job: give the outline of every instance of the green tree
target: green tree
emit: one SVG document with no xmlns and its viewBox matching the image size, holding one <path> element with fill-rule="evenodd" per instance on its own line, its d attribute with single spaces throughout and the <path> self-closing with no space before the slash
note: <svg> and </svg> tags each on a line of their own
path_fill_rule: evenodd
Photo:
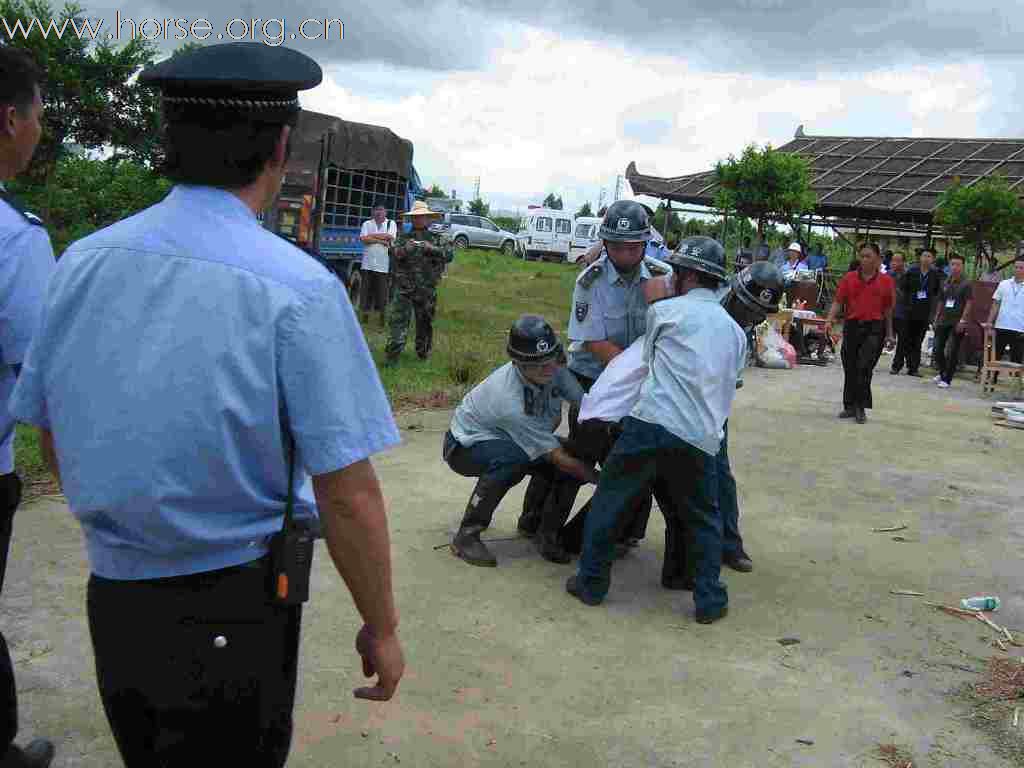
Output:
<svg viewBox="0 0 1024 768">
<path fill-rule="evenodd" d="M 30 208 L 42 214 L 53 242 L 55 253 L 60 254 L 70 243 L 155 203 L 165 196 L 171 185 L 169 181 L 159 176 L 151 169 L 133 161 L 116 159 L 100 160 L 67 154 L 58 161 L 48 183 L 44 185 L 33 184 L 31 180 L 22 178 L 11 184 L 13 190 Z"/>
<path fill-rule="evenodd" d="M 88 34 L 76 35 L 75 30 L 83 31 L 88 21 L 96 31 L 96 22 L 87 19 L 81 6 L 71 1 L 57 15 L 47 0 L 0 0 L 0 14 L 12 28 L 20 19 L 23 31 L 5 39 L 4 44 L 26 49 L 46 72 L 44 134 L 29 171 L 30 177 L 43 181 L 52 173 L 67 143 L 75 143 L 89 149 L 112 148 L 116 156 L 126 156 L 148 164 L 158 160 L 158 93 L 137 84 L 134 77 L 142 68 L 153 63 L 156 47 L 140 37 L 116 48 L 105 42 L 93 43 Z M 37 26 L 29 31 L 27 25 L 33 17 L 45 24 L 51 19 L 66 25 L 60 37 L 52 28 L 45 36 Z"/>
<path fill-rule="evenodd" d="M 591 203 L 587 200 L 578 210 L 575 215 L 577 217 L 593 217 L 594 215 L 591 207 Z"/>
<path fill-rule="evenodd" d="M 758 236 L 763 236 L 765 225 L 769 222 L 789 223 L 793 217 L 812 211 L 818 199 L 810 186 L 810 170 L 808 162 L 798 155 L 776 151 L 770 145 L 760 149 L 752 143 L 743 152 L 740 158 L 730 155 L 727 160 L 716 164 L 716 176 L 719 187 L 715 200 L 716 207 L 727 212 L 733 212 L 756 221 Z"/>
<path fill-rule="evenodd" d="M 447 198 L 447 195 L 436 182 L 431 185 L 431 187 L 424 192 L 424 196 L 430 198 Z"/>
<path fill-rule="evenodd" d="M 957 183 L 941 194 L 935 214 L 935 221 L 951 234 L 958 235 L 974 247 L 976 256 L 975 267 L 976 274 L 982 262 L 982 256 L 987 251 L 991 253 L 1017 242 L 1024 233 L 1024 208 L 1016 192 L 1011 189 L 1004 178 L 996 176 L 982 180 L 975 184 L 967 186 Z"/>
<path fill-rule="evenodd" d="M 489 204 L 485 203 L 481 198 L 476 198 L 469 203 L 469 213 L 482 216 L 489 216 Z"/>
<path fill-rule="evenodd" d="M 563 210 L 563 202 L 560 196 L 558 196 L 553 193 L 549 193 L 545 198 L 543 202 L 543 207 L 555 210 Z"/>
</svg>

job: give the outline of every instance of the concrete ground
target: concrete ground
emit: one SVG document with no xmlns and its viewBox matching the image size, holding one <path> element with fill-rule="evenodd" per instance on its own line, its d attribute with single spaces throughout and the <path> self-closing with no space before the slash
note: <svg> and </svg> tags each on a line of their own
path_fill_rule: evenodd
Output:
<svg viewBox="0 0 1024 768">
<path fill-rule="evenodd" d="M 994 634 L 980 623 L 951 617 L 889 590 L 917 590 L 945 604 L 971 594 L 996 594 L 1004 600 L 999 622 L 1024 630 L 1024 588 L 1021 584 L 1024 432 L 993 427 L 976 385 L 965 378 L 943 393 L 927 380 L 891 377 L 880 367 L 876 380 L 876 408 L 866 426 L 837 421 L 842 373 L 837 365 L 788 371 L 749 370 L 733 414 L 731 452 L 741 494 L 742 528 L 757 569 L 749 576 L 723 571 L 732 599 L 729 618 L 709 627 L 695 625 L 690 594 L 665 592 L 658 584 L 664 525 L 655 513 L 646 542 L 615 567 L 612 591 L 604 606 L 588 609 L 563 592 L 571 567 L 544 563 L 524 540 L 495 543 L 498 569 L 471 568 L 442 549 L 463 508 L 473 482 L 454 475 L 440 461 L 440 442 L 450 414 L 429 411 L 400 416 L 405 445 L 376 461 L 389 500 L 397 587 L 409 669 L 397 699 L 385 705 L 355 701 L 349 692 L 362 681 L 352 644 L 359 621 L 322 548 L 317 553 L 315 598 L 306 610 L 292 766 L 757 766 L 875 766 L 877 745 L 892 742 L 912 751 L 917 766 L 1018 765 L 994 752 L 987 737 L 967 724 L 968 711 L 949 692 L 976 679 Z M 45 733 L 60 741 L 56 766 L 107 767 L 119 764 L 96 693 L 84 606 L 87 571 L 77 525 L 60 501 L 43 499 L 20 510 L 3 601 L 3 626 L 16 658 L 24 737 Z M 491 537 L 514 537 L 522 485 L 500 507 Z M 872 527 L 906 523 L 901 533 L 872 533 Z"/>
</svg>

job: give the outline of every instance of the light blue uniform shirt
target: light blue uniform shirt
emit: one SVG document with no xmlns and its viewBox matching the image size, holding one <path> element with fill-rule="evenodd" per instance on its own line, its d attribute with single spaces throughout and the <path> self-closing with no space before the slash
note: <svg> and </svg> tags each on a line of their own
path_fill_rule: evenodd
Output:
<svg viewBox="0 0 1024 768">
<path fill-rule="evenodd" d="M 672 270 L 670 266 L 652 259 L 645 259 L 629 282 L 621 275 L 604 252 L 595 262 L 578 276 L 574 289 L 568 336 L 571 342 L 569 350 L 569 369 L 593 380 L 599 376 L 604 367 L 600 360 L 582 347 L 588 341 L 609 341 L 624 350 L 645 333 L 648 306 L 641 285 L 655 273 L 666 274 Z"/>
<path fill-rule="evenodd" d="M 22 365 L 31 339 L 37 328 L 49 281 L 54 269 L 55 261 L 49 236 L 38 219 L 32 220 L 4 200 L 0 200 L 0 410 L 0 474 L 8 474 L 14 471 L 14 452 L 15 420 L 9 411 L 8 405 L 16 382 L 15 366 Z"/>
<path fill-rule="evenodd" d="M 83 528 L 93 573 L 112 579 L 158 578 L 214 570 L 251 561 L 266 554 L 268 538 L 281 529 L 287 489 L 287 434 L 296 441 L 296 515 L 316 513 L 309 477 L 343 468 L 400 442 L 374 363 L 341 283 L 313 258 L 263 228 L 241 199 L 219 188 L 175 186 L 164 201 L 73 244 L 59 261 L 46 303 L 41 327 L 30 348 L 11 406 L 17 418 L 53 430 L 65 494 Z"/>
<path fill-rule="evenodd" d="M 637 419 L 660 426 L 712 457 L 718 454 L 723 436 L 723 427 L 730 414 L 738 378 L 745 364 L 746 338 L 742 330 L 720 304 L 713 291 L 699 288 L 691 290 L 683 296 L 659 301 L 650 305 L 643 357 L 651 369 L 642 387 L 639 401 L 630 414 Z"/>
<path fill-rule="evenodd" d="M 512 440 L 533 461 L 560 447 L 560 442 L 554 434 L 561 422 L 563 401 L 578 405 L 583 395 L 582 388 L 568 370 L 560 367 L 551 383 L 541 387 L 531 383 L 523 377 L 513 363 L 509 362 L 496 370 L 467 394 L 455 411 L 450 428 L 453 437 L 465 447 L 489 440 Z"/>
</svg>

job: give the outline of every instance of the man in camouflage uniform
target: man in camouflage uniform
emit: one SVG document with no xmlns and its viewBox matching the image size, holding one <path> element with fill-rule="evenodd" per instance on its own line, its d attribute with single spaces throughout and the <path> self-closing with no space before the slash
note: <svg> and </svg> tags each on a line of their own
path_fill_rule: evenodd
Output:
<svg viewBox="0 0 1024 768">
<path fill-rule="evenodd" d="M 412 217 L 412 231 L 398 235 L 393 252 L 393 278 L 397 289 L 389 313 L 389 338 L 386 348 L 386 366 L 395 364 L 405 346 L 411 318 L 415 314 L 416 334 L 415 346 L 418 357 L 425 360 L 432 349 L 433 331 L 432 323 L 436 307 L 436 286 L 446 266 L 452 259 L 452 245 L 443 241 L 440 235 L 430 231 L 428 225 L 431 219 L 442 215 L 429 210 L 424 202 L 416 201 L 412 210 L 402 215 Z"/>
</svg>

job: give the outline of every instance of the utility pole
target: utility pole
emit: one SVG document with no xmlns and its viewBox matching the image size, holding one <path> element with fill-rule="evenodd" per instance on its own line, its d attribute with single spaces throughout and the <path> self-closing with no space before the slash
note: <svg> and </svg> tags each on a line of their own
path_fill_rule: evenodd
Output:
<svg viewBox="0 0 1024 768">
<path fill-rule="evenodd" d="M 474 199 L 480 200 L 480 194 L 481 176 L 477 176 L 475 182 L 475 190 Z"/>
<path fill-rule="evenodd" d="M 621 196 L 621 190 L 623 178 L 621 175 L 617 175 L 616 180 L 615 190 L 615 194 L 613 202 L 619 200 Z"/>
<path fill-rule="evenodd" d="M 600 191 L 598 202 L 597 211 L 595 211 L 595 215 L 603 207 L 606 193 L 606 188 L 602 187 Z"/>
</svg>

